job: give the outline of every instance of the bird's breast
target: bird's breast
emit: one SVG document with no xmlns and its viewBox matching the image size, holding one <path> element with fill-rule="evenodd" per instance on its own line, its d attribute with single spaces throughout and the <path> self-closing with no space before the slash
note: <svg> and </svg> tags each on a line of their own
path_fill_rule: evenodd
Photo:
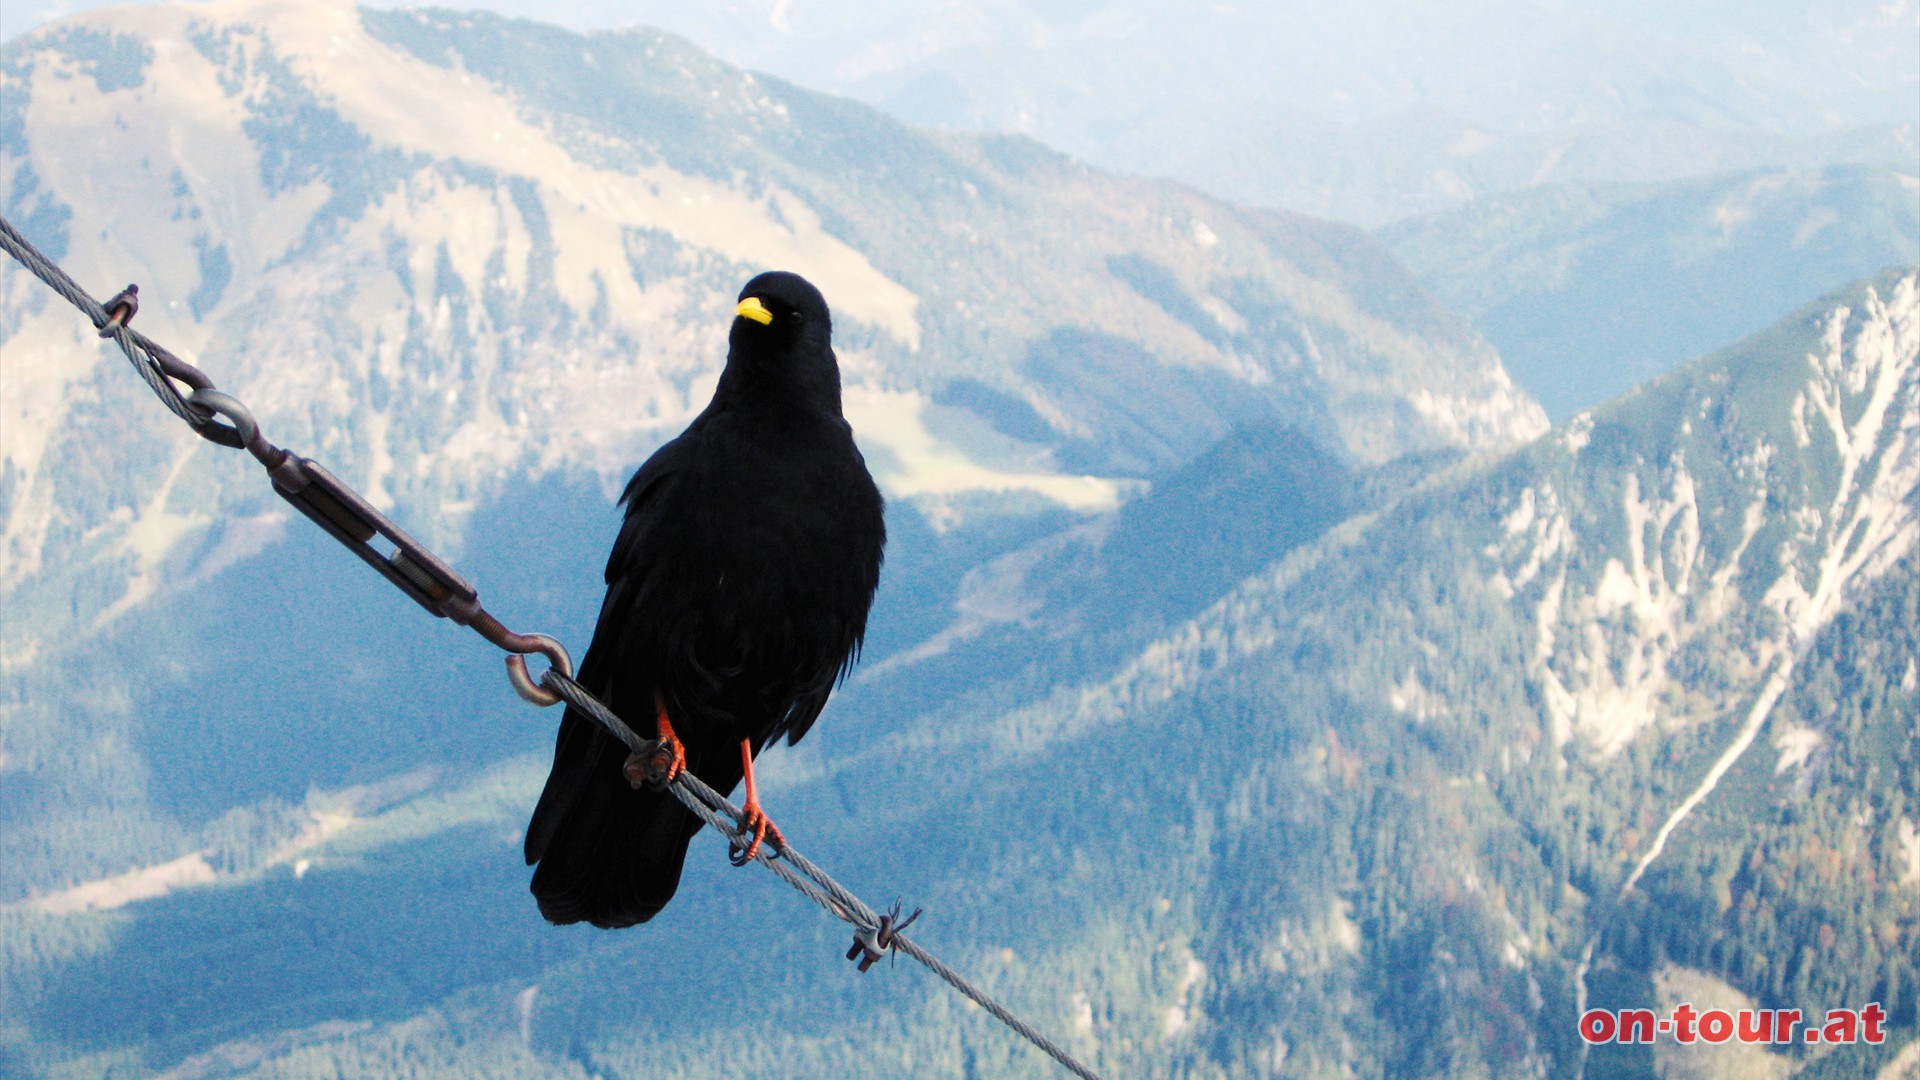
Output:
<svg viewBox="0 0 1920 1080">
<path fill-rule="evenodd" d="M 676 503 L 699 523 L 683 532 L 691 547 L 680 561 L 698 573 L 712 607 L 734 610 L 744 617 L 775 617 L 780 621 L 804 620 L 807 610 L 842 618 L 856 604 L 863 616 L 877 573 L 882 532 L 880 498 L 843 422 L 787 429 L 735 432 L 723 442 L 725 452 L 708 455 L 684 477 Z"/>
</svg>

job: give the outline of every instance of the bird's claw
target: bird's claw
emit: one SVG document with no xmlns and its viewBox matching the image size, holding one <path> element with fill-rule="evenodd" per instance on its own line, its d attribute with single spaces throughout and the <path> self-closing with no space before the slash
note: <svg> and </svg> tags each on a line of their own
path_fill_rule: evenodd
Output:
<svg viewBox="0 0 1920 1080">
<path fill-rule="evenodd" d="M 643 785 L 660 787 L 673 783 L 686 769 L 686 760 L 684 746 L 677 737 L 668 736 L 651 742 L 645 751 L 631 754 L 624 763 L 622 771 L 631 786 L 637 790 Z"/>
<path fill-rule="evenodd" d="M 739 826 L 741 833 L 751 833 L 752 838 L 743 850 L 736 842 L 729 842 L 729 861 L 736 867 L 744 866 L 757 857 L 764 842 L 770 839 L 776 849 L 785 847 L 784 837 L 779 829 L 756 803 L 750 803 L 744 810 Z"/>
</svg>

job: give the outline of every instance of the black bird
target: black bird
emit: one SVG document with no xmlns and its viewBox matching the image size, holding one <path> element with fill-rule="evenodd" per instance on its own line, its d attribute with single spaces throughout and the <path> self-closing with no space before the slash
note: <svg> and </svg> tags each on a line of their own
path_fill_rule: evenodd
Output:
<svg viewBox="0 0 1920 1080">
<path fill-rule="evenodd" d="M 800 741 L 857 657 L 880 570 L 884 543 L 883 502 L 844 419 L 828 309 L 820 291 L 795 273 L 771 272 L 754 277 L 739 294 L 727 361 L 711 402 L 685 431 L 646 460 L 624 489 L 625 518 L 605 571 L 608 593 L 577 680 L 644 734 L 650 718 L 673 761 L 725 794 L 745 778 L 753 841 L 736 861 L 750 859 L 773 828 L 758 804 L 751 760 L 770 740 Z M 540 910 L 549 921 L 620 928 L 649 920 L 671 899 L 692 837 L 701 825 L 670 793 L 643 783 L 649 765 L 589 718 L 570 709 L 561 722 L 552 770 L 528 828 L 524 848 Z"/>
</svg>

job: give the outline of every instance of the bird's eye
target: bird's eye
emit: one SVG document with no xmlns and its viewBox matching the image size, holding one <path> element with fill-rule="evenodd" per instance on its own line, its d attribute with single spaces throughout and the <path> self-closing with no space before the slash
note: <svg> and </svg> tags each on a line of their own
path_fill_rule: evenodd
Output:
<svg viewBox="0 0 1920 1080">
<path fill-rule="evenodd" d="M 804 322 L 804 316 L 801 311 L 796 310 L 789 313 L 788 318 L 789 322 L 796 325 Z"/>
</svg>

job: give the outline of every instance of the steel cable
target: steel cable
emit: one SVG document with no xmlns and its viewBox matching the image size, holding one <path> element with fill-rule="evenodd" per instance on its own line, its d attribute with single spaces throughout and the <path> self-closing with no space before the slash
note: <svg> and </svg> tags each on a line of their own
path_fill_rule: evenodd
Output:
<svg viewBox="0 0 1920 1080">
<path fill-rule="evenodd" d="M 103 335 L 112 337 L 165 406 L 210 440 L 252 450 L 276 477 L 276 490 L 324 525 L 324 521 L 281 486 L 284 453 L 261 439 L 249 413 L 235 398 L 215 392 L 207 376 L 125 325 L 125 315 L 119 321 L 0 216 L 0 247 L 86 315 Z M 951 968 L 901 934 L 898 908 L 882 916 L 783 841 L 767 840 L 772 852 L 755 860 L 831 914 L 854 926 L 857 939 L 848 959 L 865 954 L 862 972 L 878 957 L 897 950 L 915 960 L 1083 1080 L 1100 1080 L 1099 1076 Z M 425 599 L 406 590 L 437 616 L 454 617 L 512 653 L 508 665 L 523 696 L 537 704 L 552 704 L 528 692 L 521 653 L 542 651 L 555 665 L 538 680 L 551 699 L 562 699 L 596 721 L 638 754 L 654 747 L 573 679 L 564 649 L 545 635 L 518 635 L 506 630 L 474 602 L 470 611 L 436 597 Z M 333 491 L 332 513 L 347 513 L 349 521 L 396 540 L 400 554 L 383 560 L 367 556 L 364 536 L 356 542 L 337 526 L 327 530 L 378 568 L 382 562 L 407 564 L 417 575 L 419 562 L 429 562 L 463 588 L 466 582 L 376 513 L 356 505 L 365 501 L 310 461 L 294 459 Z M 683 771 L 666 787 L 689 811 L 737 844 L 751 837 L 739 827 L 745 819 L 741 810 L 690 772 Z M 185 382 L 207 399 L 221 402 L 219 413 L 237 422 L 233 429 L 213 422 L 215 410 L 189 402 L 172 380 Z M 405 590 L 404 575 L 386 574 Z M 470 603 L 475 596 L 468 586 L 463 598 Z M 303 475 L 301 484 L 312 483 L 313 475 Z"/>
</svg>

